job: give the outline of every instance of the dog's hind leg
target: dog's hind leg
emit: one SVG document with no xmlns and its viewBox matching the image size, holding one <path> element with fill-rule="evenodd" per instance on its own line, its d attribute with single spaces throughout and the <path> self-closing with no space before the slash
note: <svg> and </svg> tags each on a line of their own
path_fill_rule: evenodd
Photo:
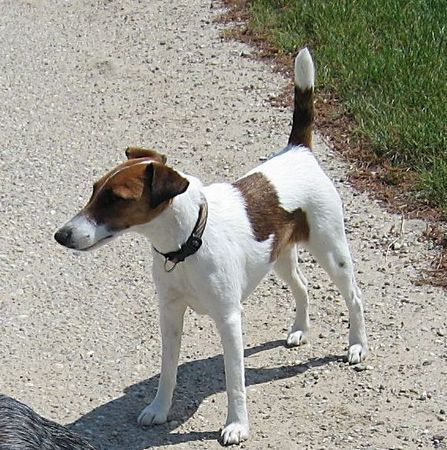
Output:
<svg viewBox="0 0 447 450">
<path fill-rule="evenodd" d="M 160 323 L 162 338 L 162 358 L 160 378 L 157 393 L 151 404 L 144 408 L 138 418 L 139 425 L 146 426 L 163 423 L 167 421 L 167 417 L 171 406 L 173 393 L 175 387 L 176 381 L 177 370 L 183 325 L 183 319 L 186 308 L 185 304 L 169 301 L 164 301 L 160 300 Z"/>
<path fill-rule="evenodd" d="M 307 342 L 309 329 L 309 304 L 307 290 L 307 282 L 298 265 L 297 252 L 297 247 L 294 245 L 283 250 L 275 263 L 274 270 L 281 279 L 290 286 L 296 303 L 296 313 L 295 320 L 287 339 L 287 346 L 298 346 Z"/>
<path fill-rule="evenodd" d="M 312 236 L 307 246 L 309 250 L 329 275 L 340 291 L 348 307 L 350 328 L 349 329 L 349 341 L 348 360 L 350 364 L 355 364 L 360 362 L 366 357 L 368 349 L 363 310 L 362 295 L 360 290 L 356 283 L 354 273 L 352 261 L 342 224 L 339 226 L 334 222 L 329 232 L 325 231 L 321 229 L 314 234 L 321 234 Z M 326 230 L 330 228 L 326 226 Z"/>
</svg>

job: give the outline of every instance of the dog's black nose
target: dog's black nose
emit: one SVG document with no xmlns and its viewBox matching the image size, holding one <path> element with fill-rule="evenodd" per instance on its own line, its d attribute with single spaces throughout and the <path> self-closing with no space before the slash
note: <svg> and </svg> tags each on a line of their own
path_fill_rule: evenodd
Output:
<svg viewBox="0 0 447 450">
<path fill-rule="evenodd" d="M 72 231 L 70 228 L 61 228 L 55 233 L 54 237 L 57 242 L 62 245 L 68 247 L 71 245 Z"/>
</svg>

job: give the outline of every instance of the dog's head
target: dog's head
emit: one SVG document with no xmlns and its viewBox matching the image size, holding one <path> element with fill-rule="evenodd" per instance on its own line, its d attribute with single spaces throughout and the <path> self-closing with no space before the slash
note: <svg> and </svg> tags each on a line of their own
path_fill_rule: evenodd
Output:
<svg viewBox="0 0 447 450">
<path fill-rule="evenodd" d="M 137 148 L 128 148 L 126 151 L 127 161 L 117 166 L 94 184 L 91 198 L 83 209 L 54 234 L 57 242 L 64 246 L 78 250 L 88 250 L 93 249 L 137 225 L 148 223 L 163 211 L 174 197 L 186 191 L 190 183 L 176 171 L 165 165 L 166 157 L 152 150 Z"/>
</svg>

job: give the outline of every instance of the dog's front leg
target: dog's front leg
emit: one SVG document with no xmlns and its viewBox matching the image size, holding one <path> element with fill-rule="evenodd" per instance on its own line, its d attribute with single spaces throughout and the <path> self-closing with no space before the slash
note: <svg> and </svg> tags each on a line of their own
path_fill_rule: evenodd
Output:
<svg viewBox="0 0 447 450">
<path fill-rule="evenodd" d="M 160 301 L 160 323 L 162 338 L 162 358 L 160 378 L 157 393 L 153 401 L 141 413 L 138 418 L 138 423 L 143 426 L 149 426 L 155 424 L 165 423 L 171 406 L 173 393 L 176 382 L 177 370 L 183 324 L 183 319 L 186 308 L 186 306 L 173 301 Z"/>
<path fill-rule="evenodd" d="M 248 414 L 247 413 L 245 384 L 241 319 L 240 311 L 228 317 L 223 320 L 217 321 L 217 326 L 220 333 L 224 352 L 224 358 L 227 394 L 228 400 L 228 414 L 226 424 L 221 433 L 221 441 L 223 445 L 237 444 L 247 439 L 249 434 Z"/>
</svg>

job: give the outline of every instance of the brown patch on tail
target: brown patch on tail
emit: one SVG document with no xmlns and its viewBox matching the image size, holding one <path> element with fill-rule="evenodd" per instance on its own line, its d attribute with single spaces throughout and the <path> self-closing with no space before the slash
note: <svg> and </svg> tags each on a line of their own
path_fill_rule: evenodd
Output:
<svg viewBox="0 0 447 450">
<path fill-rule="evenodd" d="M 290 212 L 282 208 L 279 202 L 278 195 L 274 187 L 264 175 L 258 172 L 247 176 L 236 181 L 233 186 L 240 191 L 245 201 L 245 205 L 248 217 L 253 230 L 254 237 L 259 242 L 266 241 L 272 234 L 274 237 L 271 253 L 271 261 L 275 261 L 283 248 L 290 244 L 308 240 L 310 231 L 305 212 L 299 208 L 297 210 Z"/>
<path fill-rule="evenodd" d="M 295 85 L 294 109 L 292 129 L 290 135 L 288 143 L 294 145 L 303 145 L 309 148 L 312 148 L 312 131 L 314 119 L 313 88 L 302 90 Z"/>
</svg>

